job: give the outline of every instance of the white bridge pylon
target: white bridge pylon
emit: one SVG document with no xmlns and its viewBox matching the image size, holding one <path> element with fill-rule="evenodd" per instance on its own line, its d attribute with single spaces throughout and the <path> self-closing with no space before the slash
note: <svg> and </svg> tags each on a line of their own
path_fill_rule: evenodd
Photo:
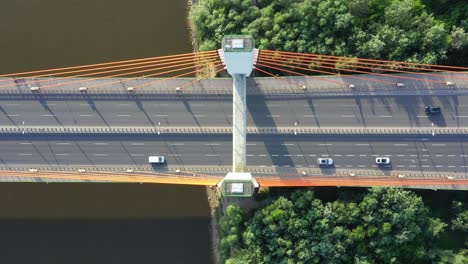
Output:
<svg viewBox="0 0 468 264">
<path fill-rule="evenodd" d="M 254 48 L 254 41 L 252 37 L 248 35 L 228 35 L 223 38 L 222 45 L 222 49 L 218 50 L 219 56 L 228 72 L 233 77 L 233 168 L 231 173 L 218 185 L 222 187 L 223 196 L 252 196 L 254 188 L 258 187 L 258 184 L 247 171 L 246 166 L 246 159 L 247 155 L 246 150 L 246 114 L 247 110 L 246 99 L 246 78 L 250 76 L 258 56 L 258 50 Z"/>
</svg>

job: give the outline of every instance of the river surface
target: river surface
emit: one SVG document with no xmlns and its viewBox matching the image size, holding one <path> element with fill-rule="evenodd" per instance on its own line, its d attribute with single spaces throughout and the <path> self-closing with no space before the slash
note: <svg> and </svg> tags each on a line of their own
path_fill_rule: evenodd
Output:
<svg viewBox="0 0 468 264">
<path fill-rule="evenodd" d="M 187 0 L 30 0 L 0 1 L 0 73 L 6 73 L 105 62 L 187 53 L 192 51 L 186 20 L 186 12 Z"/>
<path fill-rule="evenodd" d="M 209 208 L 204 187 L 139 184 L 66 184 L 0 183 L 0 263 L 34 263 L 39 264 L 68 263 L 136 263 L 211 263 L 209 245 Z M 0 3 L 0 74 L 59 67 L 186 53 L 192 51 L 186 23 L 186 0 L 13 0 Z"/>
</svg>

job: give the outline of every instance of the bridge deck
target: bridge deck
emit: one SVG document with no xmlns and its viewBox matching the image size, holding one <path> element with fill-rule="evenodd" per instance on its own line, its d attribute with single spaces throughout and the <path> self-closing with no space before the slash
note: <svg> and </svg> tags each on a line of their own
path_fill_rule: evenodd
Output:
<svg viewBox="0 0 468 264">
<path fill-rule="evenodd" d="M 19 129 L 48 126 L 54 128 L 126 128 L 145 127 L 153 129 L 187 127 L 227 127 L 232 126 L 231 79 L 203 80 L 178 92 L 174 89 L 193 80 L 181 79 L 164 81 L 131 93 L 127 92 L 127 87 L 155 81 L 151 79 L 127 82 L 123 79 L 91 81 L 87 79 L 57 80 L 49 79 L 49 84 L 71 82 L 75 83 L 31 92 L 28 79 L 10 80 L 15 87 L 2 90 L 0 94 L 0 123 Z M 429 82 L 423 83 L 405 80 L 405 88 L 379 83 L 358 82 L 344 77 L 326 77 L 354 83 L 356 88 L 343 87 L 331 83 L 298 77 L 286 80 L 270 78 L 250 78 L 248 85 L 248 127 L 300 128 L 332 128 L 342 132 L 342 128 L 367 128 L 390 129 L 395 127 L 428 129 L 437 128 L 468 128 L 468 81 L 457 79 L 455 88 Z M 468 169 L 465 136 L 423 135 L 404 134 L 375 136 L 357 135 L 338 135 L 312 135 L 252 136 L 248 138 L 248 162 L 250 166 L 278 169 L 308 170 L 311 175 L 331 175 L 362 170 L 378 175 L 387 175 L 401 172 L 412 173 L 423 179 L 428 172 L 443 178 L 449 175 L 456 175 L 457 179 L 468 178 Z M 43 170 L 66 168 L 75 169 L 84 167 L 98 170 L 134 168 L 140 170 L 160 170 L 167 173 L 176 168 L 194 168 L 201 165 L 209 169 L 231 165 L 231 138 L 227 135 L 171 134 L 134 135 L 130 133 L 103 135 L 90 133 L 64 136 L 50 131 L 44 135 L 37 134 L 25 129 L 25 133 L 0 134 L 0 167 L 4 169 L 39 168 Z M 169 161 L 167 169 L 151 168 L 147 162 L 147 156 L 156 154 L 165 155 Z M 318 169 L 316 159 L 321 156 L 334 158 L 336 165 L 333 169 Z M 427 117 L 424 112 L 424 105 L 442 106 L 442 116 Z M 376 156 L 388 156 L 392 158 L 392 167 L 377 167 L 373 161 Z M 77 87 L 100 85 L 110 82 L 116 83 L 81 93 Z M 446 80 L 453 81 L 451 74 L 444 74 Z M 298 84 L 307 85 L 307 90 L 301 90 Z"/>
</svg>

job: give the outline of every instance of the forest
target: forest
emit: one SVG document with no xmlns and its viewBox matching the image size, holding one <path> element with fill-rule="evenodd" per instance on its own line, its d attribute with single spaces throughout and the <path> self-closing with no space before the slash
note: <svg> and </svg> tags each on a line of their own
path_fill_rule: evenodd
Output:
<svg viewBox="0 0 468 264">
<path fill-rule="evenodd" d="M 359 192 L 349 189 L 342 192 L 336 200 L 326 202 L 316 197 L 313 191 L 309 189 L 292 191 L 287 194 L 283 191 L 281 195 L 270 195 L 262 199 L 262 205 L 256 210 L 246 211 L 235 205 L 228 206 L 219 222 L 220 244 L 223 263 L 236 264 L 285 263 L 357 263 L 361 264 L 394 263 L 468 263 L 468 213 L 466 201 L 453 201 L 446 220 L 434 217 L 429 207 L 425 205 L 421 197 L 411 191 L 394 188 L 374 188 Z M 441 237 L 447 231 L 457 232 L 462 238 L 457 250 L 444 248 Z"/>
<path fill-rule="evenodd" d="M 460 65 L 465 66 L 468 55 L 468 1 L 462 0 L 228 0 L 201 0 L 192 6 L 189 17 L 194 36 L 194 43 L 199 51 L 218 49 L 223 36 L 229 34 L 249 34 L 253 36 L 259 49 L 278 50 L 330 55 L 438 64 Z"/>
</svg>

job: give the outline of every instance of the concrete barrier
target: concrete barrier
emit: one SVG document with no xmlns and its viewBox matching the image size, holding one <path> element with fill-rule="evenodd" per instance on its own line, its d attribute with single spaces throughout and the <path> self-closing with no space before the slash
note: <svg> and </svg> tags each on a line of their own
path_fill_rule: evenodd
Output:
<svg viewBox="0 0 468 264">
<path fill-rule="evenodd" d="M 38 134 L 150 134 L 163 133 L 172 134 L 232 134 L 232 127 L 55 127 L 3 126 L 0 129 L 0 133 L 5 134 Z M 446 135 L 459 135 L 468 134 L 468 128 L 444 127 L 446 128 L 404 128 L 400 127 L 378 128 L 325 128 L 303 127 L 247 127 L 247 134 L 289 135 L 304 135 L 319 134 L 317 135 L 328 134 L 332 135 L 339 134 L 348 135 L 352 134 L 361 135 L 395 135 L 402 134 L 435 135 L 439 134 Z"/>
</svg>

